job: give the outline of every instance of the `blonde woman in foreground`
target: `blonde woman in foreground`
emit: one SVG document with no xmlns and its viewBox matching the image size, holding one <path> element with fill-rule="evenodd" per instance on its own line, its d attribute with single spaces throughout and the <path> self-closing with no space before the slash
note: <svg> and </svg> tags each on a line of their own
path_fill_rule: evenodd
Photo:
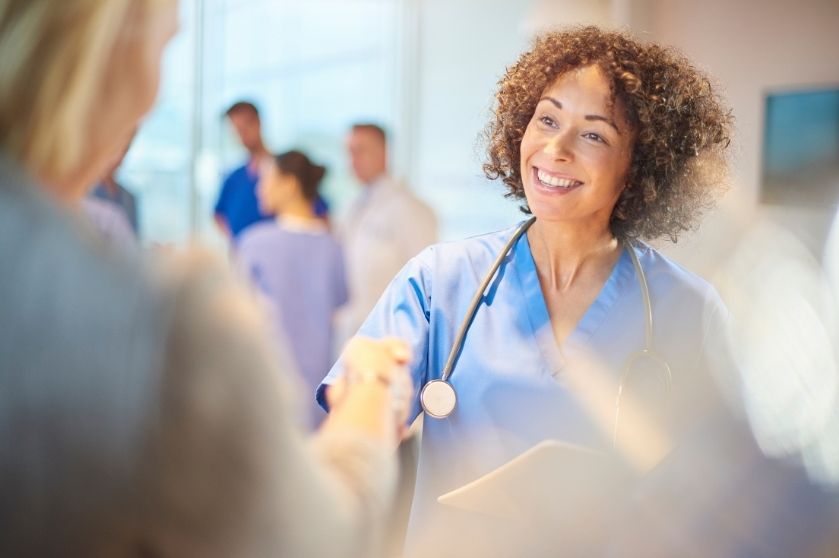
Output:
<svg viewBox="0 0 839 558">
<path fill-rule="evenodd" d="M 163 49 L 178 28 L 176 0 L 0 0 L 0 257 L 0 479 L 0 556 L 369 556 L 375 553 L 393 487 L 401 399 L 389 385 L 402 382 L 408 351 L 400 343 L 361 341 L 346 350 L 347 379 L 332 416 L 312 440 L 305 439 L 292 416 L 285 353 L 272 345 L 265 322 L 227 270 L 206 256 L 194 255 L 156 266 L 115 256 L 84 229 L 73 208 L 151 106 L 156 95 Z"/>
</svg>

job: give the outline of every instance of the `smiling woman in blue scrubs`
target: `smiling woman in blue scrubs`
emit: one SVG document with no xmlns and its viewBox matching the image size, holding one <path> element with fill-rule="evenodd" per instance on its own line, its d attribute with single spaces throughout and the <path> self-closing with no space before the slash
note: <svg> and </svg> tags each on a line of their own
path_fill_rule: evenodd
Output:
<svg viewBox="0 0 839 558">
<path fill-rule="evenodd" d="M 700 212 L 713 198 L 725 172 L 730 116 L 706 78 L 679 54 L 657 45 L 640 43 L 625 35 L 589 27 L 545 35 L 509 69 L 500 83 L 493 122 L 488 127 L 489 161 L 484 168 L 489 178 L 502 178 L 510 196 L 522 200 L 536 221 L 512 247 L 482 298 L 450 380 L 457 393 L 457 406 L 447 419 L 426 418 L 406 550 L 409 555 L 463 554 L 444 527 L 452 525 L 477 555 L 500 552 L 498 548 L 480 548 L 481 524 L 471 531 L 468 519 L 438 504 L 436 498 L 495 469 L 545 437 L 608 449 L 610 441 L 565 387 L 576 354 L 593 355 L 610 375 L 618 379 L 628 357 L 645 346 L 645 306 L 630 250 L 636 255 L 648 283 L 652 310 L 654 347 L 672 369 L 671 407 L 679 412 L 667 415 L 667 431 L 678 434 L 701 412 L 698 401 L 706 386 L 708 331 L 720 328 L 726 311 L 714 289 L 640 240 L 676 236 L 694 225 Z M 411 366 L 417 389 L 440 376 L 461 322 L 482 279 L 517 227 L 429 248 L 410 261 L 390 285 L 358 333 L 372 337 L 396 336 L 409 341 L 416 359 Z M 340 365 L 323 382 L 332 383 Z M 422 411 L 417 399 L 414 414 Z"/>
</svg>

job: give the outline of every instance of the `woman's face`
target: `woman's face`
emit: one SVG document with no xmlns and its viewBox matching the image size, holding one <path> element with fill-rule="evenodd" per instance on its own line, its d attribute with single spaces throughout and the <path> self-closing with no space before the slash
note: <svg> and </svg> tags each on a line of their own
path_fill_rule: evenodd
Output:
<svg viewBox="0 0 839 558">
<path fill-rule="evenodd" d="M 624 105 L 618 100 L 612 100 L 609 82 L 597 66 L 587 66 L 564 74 L 545 89 L 525 132 L 520 147 L 521 173 L 526 199 L 533 214 L 540 220 L 566 223 L 597 230 L 608 228 L 611 213 L 625 185 L 632 154 L 633 132 L 626 120 Z"/>
<path fill-rule="evenodd" d="M 298 188 L 296 178 L 291 175 L 280 172 L 272 158 L 260 166 L 260 179 L 257 188 L 257 193 L 260 209 L 264 214 L 279 214 L 294 197 Z"/>
</svg>

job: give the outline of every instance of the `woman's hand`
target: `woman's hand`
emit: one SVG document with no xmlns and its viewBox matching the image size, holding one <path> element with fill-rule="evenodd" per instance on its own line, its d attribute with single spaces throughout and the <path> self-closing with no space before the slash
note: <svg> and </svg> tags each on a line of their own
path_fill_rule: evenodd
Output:
<svg viewBox="0 0 839 558">
<path fill-rule="evenodd" d="M 404 431 L 413 394 L 413 386 L 406 367 L 412 357 L 408 345 L 399 339 L 389 338 L 378 340 L 362 337 L 355 337 L 348 343 L 342 355 L 344 375 L 325 392 L 331 412 L 325 427 L 338 427 L 335 423 L 346 424 L 352 423 L 374 433 L 384 433 L 397 443 Z"/>
</svg>

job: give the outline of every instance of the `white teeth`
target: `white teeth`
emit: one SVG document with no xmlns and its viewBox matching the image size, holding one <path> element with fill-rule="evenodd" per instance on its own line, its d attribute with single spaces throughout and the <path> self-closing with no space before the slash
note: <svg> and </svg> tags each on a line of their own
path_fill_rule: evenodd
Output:
<svg viewBox="0 0 839 558">
<path fill-rule="evenodd" d="M 538 168 L 537 173 L 538 180 L 547 186 L 554 187 L 569 188 L 580 183 L 579 181 L 572 179 L 565 179 L 552 176 Z"/>
</svg>

